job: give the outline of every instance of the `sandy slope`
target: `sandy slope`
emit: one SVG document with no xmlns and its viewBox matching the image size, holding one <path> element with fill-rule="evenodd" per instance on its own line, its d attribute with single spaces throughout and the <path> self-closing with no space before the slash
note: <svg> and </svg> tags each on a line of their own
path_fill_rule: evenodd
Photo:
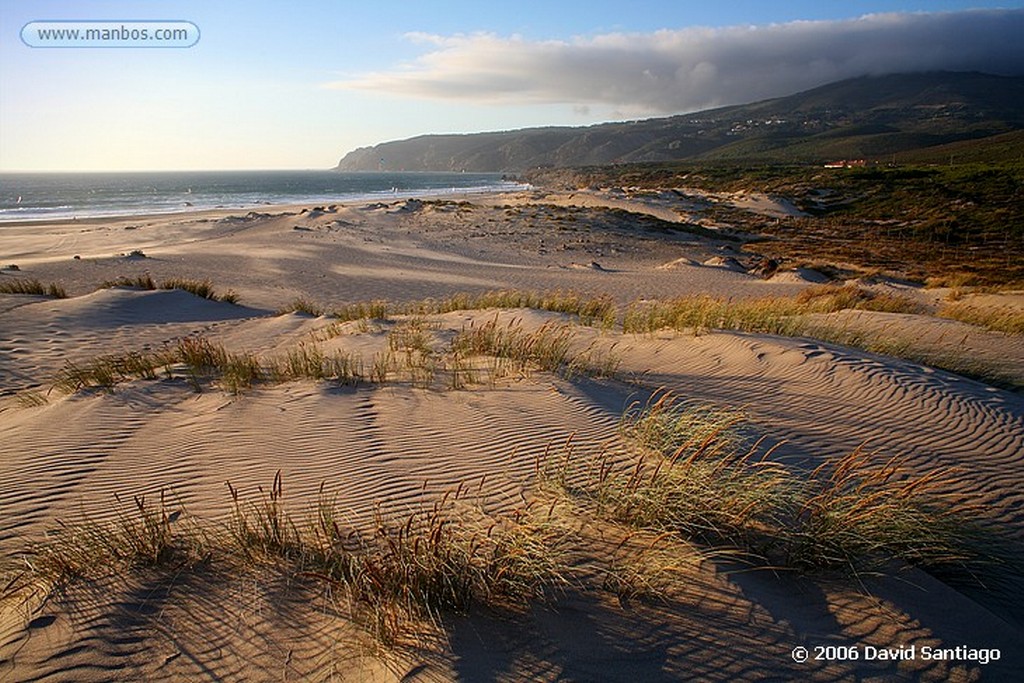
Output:
<svg viewBox="0 0 1024 683">
<path fill-rule="evenodd" d="M 10 556 L 62 520 L 115 518 L 120 498 L 169 491 L 193 516 L 222 521 L 231 508 L 225 481 L 252 495 L 281 469 L 288 503 L 299 512 L 313 501 L 321 484 L 348 509 L 353 522 L 369 518 L 376 506 L 402 513 L 465 481 L 479 486 L 495 510 L 516 505 L 534 480 L 536 456 L 570 438 L 582 449 L 614 440 L 623 408 L 663 386 L 697 402 L 744 408 L 751 429 L 784 443 L 778 456 L 808 466 L 866 443 L 886 454 L 905 453 L 917 472 L 948 464 L 961 468 L 960 492 L 984 502 L 985 520 L 1024 541 L 1024 400 L 1018 395 L 914 364 L 808 340 L 733 333 L 627 335 L 580 327 L 575 344 L 611 347 L 621 356 L 620 380 L 565 379 L 540 372 L 458 391 L 416 388 L 401 382 L 382 387 L 293 382 L 233 396 L 213 388 L 198 394 L 185 380 L 135 381 L 112 392 L 51 393 L 42 406 L 16 399 L 15 391 L 45 391 L 64 361 L 129 350 L 155 349 L 179 337 L 198 333 L 260 354 L 280 353 L 332 324 L 324 318 L 269 312 L 298 296 L 329 304 L 383 297 L 400 300 L 495 288 L 570 289 L 609 294 L 620 300 L 698 292 L 744 297 L 799 291 L 806 283 L 769 283 L 725 269 L 698 265 L 724 246 L 686 233 L 634 234 L 594 206 L 572 220 L 548 207 L 401 203 L 259 217 L 144 218 L 135 230 L 103 224 L 0 228 L 0 252 L 15 254 L 27 276 L 62 280 L 77 296 L 66 300 L 0 295 L 0 481 L 0 553 Z M 572 592 L 518 615 L 479 613 L 451 619 L 444 638 L 380 658 L 367 655 L 321 590 L 287 582 L 274 572 L 142 572 L 77 587 L 44 603 L 4 604 L 0 621 L 0 677 L 16 680 L 451 680 L 732 680 L 915 677 L 936 680 L 1010 680 L 1024 675 L 1024 604 L 1019 580 L 993 586 L 951 586 L 917 570 L 864 579 L 862 583 L 748 571 L 693 551 L 681 571 L 686 578 L 665 602 L 620 601 L 608 592 Z M 793 662 L 791 648 L 829 644 L 888 647 L 910 644 L 1002 648 L 1002 660 L 990 664 L 930 662 Z M 238 292 L 249 308 L 199 299 L 182 291 L 93 290 L 100 280 L 145 272 L 161 277 L 202 277 Z M 457 331 L 495 317 L 534 328 L 565 315 L 515 310 L 447 313 L 421 320 L 438 344 Z M 399 320 L 364 326 L 351 322 L 324 346 L 371 356 Z M 927 317 L 860 314 L 860 323 L 945 340 L 953 336 Z M 1021 368 L 1021 340 L 963 327 L 972 347 Z M 112 256 L 142 247 L 146 260 Z"/>
</svg>

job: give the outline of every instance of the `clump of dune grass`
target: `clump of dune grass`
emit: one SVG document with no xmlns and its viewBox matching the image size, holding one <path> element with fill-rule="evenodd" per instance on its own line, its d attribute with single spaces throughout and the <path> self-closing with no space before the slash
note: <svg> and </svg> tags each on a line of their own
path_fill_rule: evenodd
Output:
<svg viewBox="0 0 1024 683">
<path fill-rule="evenodd" d="M 306 379 L 318 381 L 331 381 L 344 385 L 355 385 L 365 380 L 362 359 L 357 355 L 338 351 L 327 355 L 318 345 L 302 343 L 280 356 L 264 358 L 247 351 L 230 351 L 220 344 L 203 337 L 187 337 L 178 340 L 174 345 L 157 352 L 128 352 L 123 354 L 103 356 L 83 362 L 67 361 L 54 381 L 53 387 L 66 393 L 95 388 L 111 391 L 119 384 L 139 379 L 155 380 L 162 376 L 168 379 L 185 376 L 198 392 L 208 383 L 219 383 L 224 390 L 235 394 L 264 382 L 278 383 Z"/>
<path fill-rule="evenodd" d="M 305 298 L 296 298 L 293 302 L 283 309 L 277 312 L 278 314 L 291 313 L 301 313 L 315 317 L 319 317 L 325 315 L 325 309 L 321 306 Z"/>
<path fill-rule="evenodd" d="M 67 393 L 73 393 L 84 389 L 95 388 L 111 391 L 118 384 L 136 379 L 156 379 L 158 370 L 172 361 L 172 357 L 164 354 L 153 354 L 134 352 L 128 352 L 123 354 L 101 356 L 82 363 L 67 361 L 56 377 L 53 387 Z"/>
<path fill-rule="evenodd" d="M 770 541 L 771 530 L 779 525 L 780 502 L 795 495 L 788 471 L 769 459 L 770 451 L 759 452 L 760 442 L 742 449 L 735 427 L 741 417 L 737 413 L 686 407 L 668 392 L 642 406 L 633 406 L 623 419 L 622 433 L 632 448 L 625 457 L 614 457 L 607 452 L 583 466 L 584 472 L 572 473 L 574 456 L 570 447 L 560 461 L 550 462 L 542 478 L 588 500 L 600 515 L 628 526 L 677 533 L 686 538 L 758 552 Z"/>
<path fill-rule="evenodd" d="M 481 502 L 470 502 L 462 485 L 430 506 L 401 515 L 386 515 L 378 508 L 371 523 L 352 527 L 339 511 L 336 499 L 325 496 L 323 484 L 316 506 L 306 518 L 297 520 L 286 507 L 282 474 L 278 470 L 269 489 L 259 488 L 256 498 L 246 498 L 231 484 L 227 484 L 233 505 L 227 525 L 182 524 L 182 510 L 172 510 L 163 493 L 153 507 L 143 497 L 134 498 L 134 509 L 107 523 L 66 524 L 22 554 L 15 571 L 2 592 L 5 598 L 40 590 L 45 596 L 76 581 L 115 576 L 140 568 L 160 567 L 176 571 L 202 563 L 234 568 L 273 566 L 294 581 L 324 586 L 379 643 L 393 646 L 420 623 L 439 626 L 448 614 L 465 612 L 475 605 L 513 609 L 568 583 L 568 567 L 562 558 L 565 542 L 572 534 L 549 511 L 530 504 L 500 515 L 484 514 Z"/>
<path fill-rule="evenodd" d="M 232 291 L 222 294 L 218 294 L 210 281 L 206 280 L 200 281 L 181 278 L 172 278 L 162 282 L 159 288 L 169 290 L 176 289 L 188 292 L 196 296 L 210 300 L 234 304 L 238 303 L 238 295 Z"/>
<path fill-rule="evenodd" d="M 804 313 L 824 313 L 850 309 L 903 313 L 922 313 L 923 307 L 911 298 L 893 293 L 880 292 L 855 285 L 822 284 L 809 287 L 800 292 L 796 297 L 796 302 L 804 307 Z"/>
<path fill-rule="evenodd" d="M 594 564 L 602 589 L 615 593 L 621 599 L 633 599 L 660 600 L 673 593 L 681 581 L 686 581 L 686 574 L 699 567 L 701 562 L 712 557 L 719 559 L 734 559 L 734 553 L 722 550 L 697 549 L 675 533 L 633 528 L 616 529 L 606 521 L 600 521 L 600 534 L 605 535 L 609 532 L 621 534 L 621 540 L 609 549 L 603 547 Z M 595 546 L 599 543 L 598 539 L 588 537 L 586 541 Z"/>
<path fill-rule="evenodd" d="M 424 300 L 405 303 L 395 303 L 382 300 L 349 304 L 335 308 L 330 314 L 341 322 L 365 319 L 386 320 L 395 316 L 418 316 L 440 314 L 463 310 L 502 309 L 526 308 L 565 313 L 578 316 L 580 323 L 587 325 L 596 325 L 608 329 L 616 325 L 617 309 L 614 300 L 607 296 L 588 296 L 574 292 L 555 291 L 543 293 L 515 290 L 495 290 L 478 294 L 458 293 L 445 298 Z"/>
<path fill-rule="evenodd" d="M 768 298 L 735 301 L 703 295 L 683 297 L 668 300 L 636 302 L 627 308 L 623 321 L 623 331 L 627 333 L 650 333 L 661 329 L 690 330 L 698 333 L 716 329 L 755 332 L 793 336 L 804 328 L 798 316 L 806 309 L 794 300 L 781 298 Z"/>
<path fill-rule="evenodd" d="M 977 567 L 999 559 L 979 540 L 993 537 L 974 523 L 978 508 L 961 500 L 953 469 L 941 468 L 916 476 L 900 456 L 883 461 L 861 448 L 841 458 L 827 458 L 808 474 L 772 459 L 773 449 L 762 449 L 760 440 L 750 445 L 738 428 L 741 416 L 734 412 L 690 407 L 673 394 L 661 393 L 645 404 L 634 405 L 623 418 L 622 431 L 627 449 L 580 456 L 569 443 L 557 455 L 548 454 L 537 468 L 543 488 L 579 501 L 598 516 L 634 528 L 674 534 L 716 548 L 724 548 L 750 563 L 808 571 L 836 571 L 853 574 L 878 570 L 895 561 L 968 577 Z"/>
<path fill-rule="evenodd" d="M 606 347 L 595 342 L 581 351 L 571 351 L 576 328 L 569 324 L 548 323 L 532 331 L 526 330 L 517 319 L 501 324 L 496 315 L 493 319 L 464 328 L 445 344 L 439 343 L 431 333 L 437 327 L 418 316 L 397 323 L 387 332 L 387 350 L 377 353 L 370 362 L 369 382 L 378 383 L 401 379 L 425 388 L 433 387 L 438 374 L 446 378 L 448 388 L 461 389 L 481 381 L 493 381 L 514 375 L 526 376 L 535 371 L 555 372 L 567 377 L 581 376 L 612 377 L 616 375 L 621 360 L 614 350 L 615 344 Z M 324 329 L 318 330 L 310 337 L 317 342 L 342 334 L 340 323 L 334 323 Z"/>
<path fill-rule="evenodd" d="M 439 626 L 446 614 L 464 613 L 478 603 L 493 608 L 512 608 L 543 595 L 544 590 L 566 584 L 566 569 L 556 552 L 565 532 L 561 528 L 547 524 L 530 511 L 516 511 L 511 514 L 474 523 L 460 517 L 446 499 L 428 509 L 393 521 L 377 514 L 370 533 L 342 534 L 334 528 L 321 527 L 319 554 L 307 561 L 306 568 L 346 591 L 355 608 L 355 617 L 383 644 L 395 644 L 412 623 L 422 620 Z"/>
<path fill-rule="evenodd" d="M 950 490 L 955 472 L 954 468 L 937 468 L 922 476 L 911 476 L 900 458 L 894 457 L 882 462 L 862 447 L 843 457 L 824 462 L 809 475 L 787 544 L 788 562 L 798 567 L 876 569 L 896 558 L 911 564 L 937 568 L 966 564 L 977 557 L 973 547 L 977 528 L 964 522 L 977 514 L 978 507 L 963 502 L 960 494 Z"/>
<path fill-rule="evenodd" d="M 805 316 L 816 313 L 829 313 L 849 309 L 911 313 L 922 311 L 920 306 L 910 299 L 899 295 L 879 293 L 853 285 L 838 285 L 826 284 L 807 288 L 794 298 L 768 297 L 745 300 L 734 300 L 704 295 L 682 297 L 660 301 L 636 302 L 627 308 L 623 322 L 623 331 L 629 333 L 644 333 L 666 328 L 701 332 L 715 329 L 774 334 L 788 336 L 801 336 L 811 329 Z"/>
<path fill-rule="evenodd" d="M 119 507 L 116 518 L 110 522 L 61 523 L 41 541 L 31 544 L 15 560 L 14 571 L 3 592 L 4 597 L 40 591 L 46 594 L 66 586 L 75 580 L 99 578 L 145 567 L 181 567 L 198 563 L 210 554 L 206 533 L 183 518 L 183 509 L 168 502 L 165 491 L 161 491 L 157 502 L 153 505 L 143 496 L 135 496 L 129 509 Z"/>
<path fill-rule="evenodd" d="M 516 290 L 495 290 L 473 295 L 463 293 L 453 295 L 445 299 L 424 301 L 407 305 L 405 312 L 419 314 L 437 314 L 460 310 L 503 309 L 525 308 L 577 315 L 582 325 L 596 325 L 609 328 L 616 324 L 617 308 L 613 299 L 607 296 L 588 296 L 575 292 L 558 290 L 544 293 Z"/>
<path fill-rule="evenodd" d="M 200 281 L 181 278 L 171 278 L 160 283 L 159 288 L 166 290 L 178 289 L 209 300 L 230 303 L 238 303 L 238 295 L 231 291 L 224 294 L 218 294 L 209 280 Z M 134 277 L 120 276 L 113 280 L 108 280 L 101 283 L 100 288 L 124 287 L 148 290 L 158 289 L 157 284 L 148 273 Z"/>
<path fill-rule="evenodd" d="M 280 469 L 278 470 L 268 491 L 259 486 L 259 499 L 255 501 L 241 499 L 238 490 L 229 482 L 225 483 L 233 502 L 233 511 L 227 530 L 233 547 L 249 561 L 278 557 L 287 559 L 298 557 L 302 552 L 298 529 L 285 509 L 283 494 L 283 482 Z"/>
<path fill-rule="evenodd" d="M 428 388 L 433 384 L 440 363 L 439 354 L 434 348 L 430 327 L 423 319 L 416 317 L 397 324 L 387 334 L 388 351 L 385 356 L 395 363 L 395 368 L 403 370 L 413 385 Z"/>
<path fill-rule="evenodd" d="M 228 353 L 223 346 L 204 337 L 185 337 L 178 340 L 175 350 L 170 360 L 185 364 L 192 372 L 202 374 L 211 373 L 222 368 L 226 362 Z"/>
<path fill-rule="evenodd" d="M 283 356 L 279 356 L 263 363 L 266 368 L 264 375 L 277 382 L 311 379 L 316 381 L 329 380 L 345 385 L 353 385 L 365 380 L 362 359 L 357 355 L 338 351 L 332 354 L 326 354 L 318 344 L 301 343 L 288 350 Z"/>
<path fill-rule="evenodd" d="M 386 320 L 389 316 L 393 314 L 393 306 L 387 300 L 375 300 L 370 302 L 349 304 L 335 309 L 331 313 L 339 322 L 343 322 L 366 319 L 377 320 Z"/>
<path fill-rule="evenodd" d="M 67 298 L 66 290 L 60 285 L 56 283 L 52 283 L 45 285 L 37 279 L 19 279 L 14 281 L 0 280 L 0 293 L 11 294 L 22 294 L 43 296 L 47 296 L 60 299 Z"/>
<path fill-rule="evenodd" d="M 19 405 L 25 408 L 39 407 L 47 404 L 48 400 L 46 395 L 34 389 L 26 389 L 16 393 L 15 397 Z"/>
<path fill-rule="evenodd" d="M 451 342 L 452 350 L 463 355 L 493 356 L 513 361 L 516 371 L 525 372 L 531 369 L 554 371 L 561 370 L 569 359 L 571 344 L 571 330 L 568 326 L 546 323 L 535 331 L 527 332 L 513 320 L 504 325 L 499 324 L 497 316 L 482 324 L 463 329 Z"/>
<path fill-rule="evenodd" d="M 626 409 L 620 422 L 620 433 L 627 439 L 641 448 L 674 458 L 695 446 L 716 453 L 735 446 L 741 439 L 734 429 L 743 419 L 742 412 L 705 406 L 689 406 L 671 391 L 656 392 L 646 403 L 635 402 Z"/>
<path fill-rule="evenodd" d="M 1019 335 L 1024 333 L 1024 310 L 1012 308 L 1007 306 L 997 307 L 986 307 L 978 306 L 965 302 L 944 304 L 938 311 L 939 316 L 986 328 L 990 330 Z"/>
<path fill-rule="evenodd" d="M 157 289 L 157 285 L 150 275 L 146 274 L 134 277 L 120 276 L 113 280 L 104 281 L 100 286 L 101 289 L 120 287 L 134 288 L 146 290 L 153 290 Z"/>
</svg>

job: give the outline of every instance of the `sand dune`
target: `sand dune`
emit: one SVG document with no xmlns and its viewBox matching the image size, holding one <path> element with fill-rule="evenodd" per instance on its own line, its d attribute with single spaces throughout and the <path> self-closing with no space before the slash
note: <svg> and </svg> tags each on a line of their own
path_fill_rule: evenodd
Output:
<svg viewBox="0 0 1024 683">
<path fill-rule="evenodd" d="M 570 441 L 582 452 L 619 442 L 619 421 L 627 406 L 667 387 L 689 402 L 743 409 L 745 430 L 780 446 L 773 456 L 803 472 L 865 444 L 883 457 L 900 454 L 918 476 L 948 465 L 959 469 L 953 494 L 978 502 L 980 522 L 1024 543 L 1024 398 L 1015 393 L 911 362 L 808 339 L 733 332 L 631 334 L 578 325 L 572 315 L 527 309 L 458 311 L 347 322 L 276 310 L 299 296 L 328 306 L 378 298 L 403 301 L 507 287 L 606 294 L 618 301 L 699 293 L 741 298 L 795 293 L 809 285 L 800 277 L 780 284 L 700 263 L 719 255 L 720 244 L 706 238 L 629 234 L 592 203 L 558 221 L 546 206 L 497 200 L 473 204 L 409 202 L 301 213 L 293 209 L 260 217 L 146 220 L 151 241 L 126 243 L 114 227 L 3 228 L 0 249 L 35 234 L 19 256 L 27 276 L 67 283 L 71 299 L 0 295 L 0 478 L 0 553 L 11 559 L 62 521 L 110 522 L 131 509 L 133 496 L 166 494 L 192 518 L 223 525 L 233 508 L 226 481 L 245 496 L 260 496 L 280 470 L 289 507 L 303 515 L 323 492 L 337 500 L 354 526 L 421 508 L 463 484 L 473 487 L 488 511 L 514 511 L 536 487 L 538 458 Z M 570 589 L 514 613 L 479 610 L 445 619 L 445 630 L 422 634 L 417 646 L 371 653 L 323 586 L 270 568 L 143 569 L 77 585 L 48 598 L 4 602 L 0 614 L 0 672 L 11 680 L 639 680 L 888 679 L 1010 680 L 1024 674 L 1024 581 L 1012 572 L 1000 584 L 959 585 L 901 566 L 853 581 L 837 576 L 758 570 L 678 540 L 674 588 L 659 600 L 621 598 L 609 590 Z M 47 392 L 63 364 L 126 351 L 154 351 L 198 334 L 232 348 L 277 358 L 302 344 L 370 359 L 388 350 L 396 330 L 413 323 L 435 349 L 491 321 L 528 330 L 568 323 L 574 350 L 614 353 L 620 362 L 613 379 L 523 371 L 454 391 L 438 379 L 429 389 L 403 379 L 351 386 L 307 380 L 265 384 L 236 395 L 208 383 L 201 392 L 183 376 L 124 382 L 111 391 Z M 861 312 L 828 314 L 843 323 L 909 334 L 940 349 L 950 339 L 1021 373 L 1021 339 L 926 316 Z M 883 648 L 905 646 L 1001 648 L 999 661 L 793 661 L 792 648 L 828 644 Z M 199 277 L 238 292 L 244 306 L 201 299 L 181 290 L 94 289 L 100 281 L 147 271 L 155 277 Z M 578 523 L 585 553 L 600 555 L 626 542 L 614 528 Z M 141 243 L 148 257 L 133 262 L 100 255 L 72 262 L 64 246 L 92 255 L 124 250 Z"/>
</svg>

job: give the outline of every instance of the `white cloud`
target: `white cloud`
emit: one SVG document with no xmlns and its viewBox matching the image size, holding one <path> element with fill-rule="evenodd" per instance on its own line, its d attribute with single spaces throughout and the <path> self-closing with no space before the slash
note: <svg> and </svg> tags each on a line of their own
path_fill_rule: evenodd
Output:
<svg viewBox="0 0 1024 683">
<path fill-rule="evenodd" d="M 493 34 L 441 36 L 418 33 L 406 37 L 430 49 L 412 63 L 334 83 L 327 87 L 376 91 L 411 97 L 498 104 L 535 104 L 604 105 L 658 113 L 682 112 L 785 95 L 841 79 L 863 75 L 930 70 L 976 70 L 1009 75 L 1024 75 L 1024 10 L 973 10 L 953 13 L 879 14 L 841 21 L 803 21 L 754 27 L 691 28 L 642 34 L 609 34 L 566 41 L 530 41 L 519 36 L 503 37 Z"/>
</svg>

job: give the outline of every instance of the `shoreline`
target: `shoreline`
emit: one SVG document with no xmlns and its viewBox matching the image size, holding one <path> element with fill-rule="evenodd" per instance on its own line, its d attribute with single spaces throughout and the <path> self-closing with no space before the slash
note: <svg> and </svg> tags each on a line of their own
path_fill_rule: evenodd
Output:
<svg viewBox="0 0 1024 683">
<path fill-rule="evenodd" d="M 458 201 L 484 197 L 513 196 L 535 190 L 532 186 L 526 185 L 521 189 L 482 190 L 478 192 L 461 192 L 438 194 L 427 194 L 417 193 L 406 195 L 399 194 L 379 197 L 270 204 L 262 204 L 230 208 L 226 207 L 206 208 L 188 207 L 178 211 L 119 214 L 80 217 L 36 218 L 21 220 L 0 220 L 0 229 L 12 227 L 30 227 L 44 225 L 62 226 L 69 225 L 91 225 L 113 221 L 130 221 L 179 218 L 183 219 L 202 218 L 222 218 L 242 212 L 268 213 L 295 212 L 311 208 L 314 204 L 327 206 L 334 205 L 341 207 L 388 201 L 443 199 Z"/>
<path fill-rule="evenodd" d="M 79 216 L 34 217 L 22 219 L 0 218 L 0 229 L 13 226 L 74 223 L 81 224 L 99 220 L 137 220 L 150 218 L 188 216 L 207 213 L 218 214 L 245 211 L 262 212 L 281 209 L 304 208 L 314 205 L 346 205 L 377 202 L 398 201 L 409 199 L 444 199 L 452 197 L 473 197 L 529 191 L 534 188 L 528 184 L 518 184 L 517 187 L 501 188 L 462 188 L 455 191 L 426 189 L 362 195 L 352 195 L 275 203 L 261 203 L 236 206 L 192 207 L 185 206 L 165 211 L 143 211 L 128 213 L 94 214 Z"/>
</svg>

